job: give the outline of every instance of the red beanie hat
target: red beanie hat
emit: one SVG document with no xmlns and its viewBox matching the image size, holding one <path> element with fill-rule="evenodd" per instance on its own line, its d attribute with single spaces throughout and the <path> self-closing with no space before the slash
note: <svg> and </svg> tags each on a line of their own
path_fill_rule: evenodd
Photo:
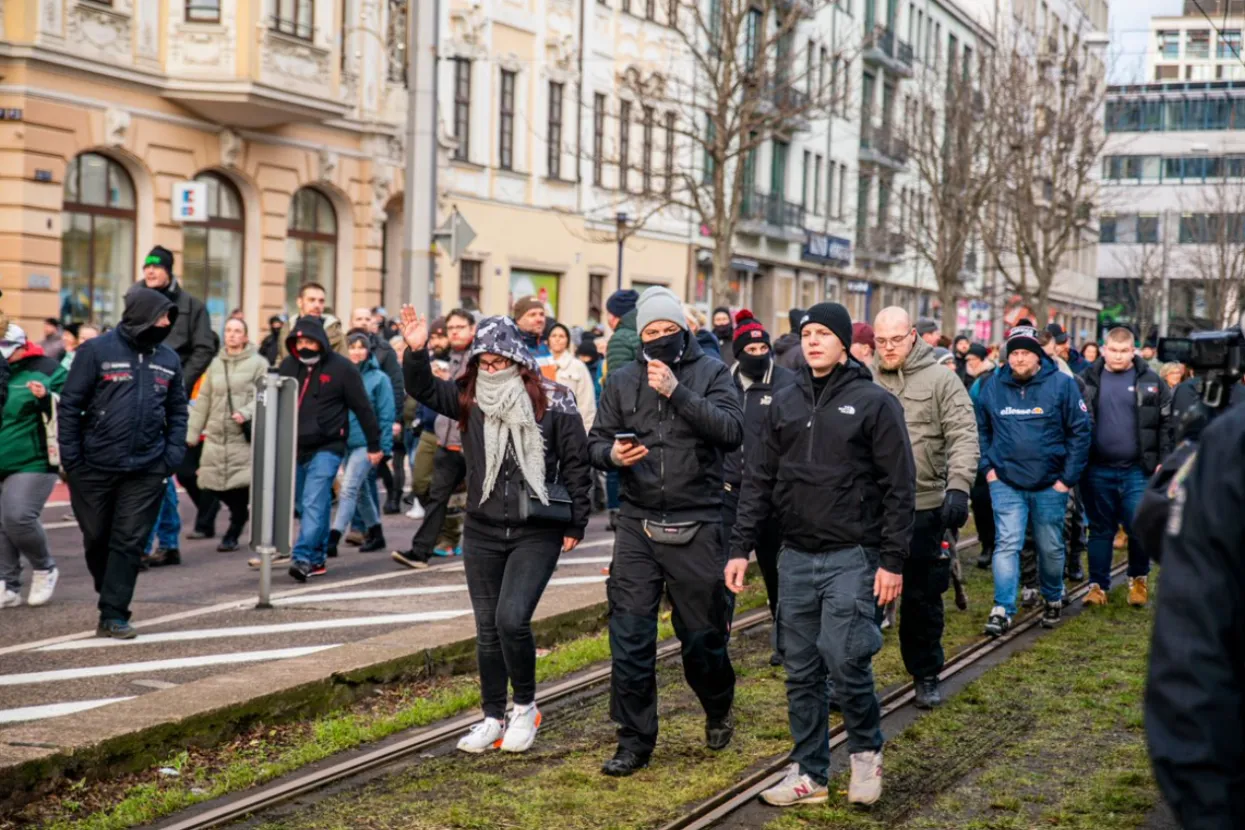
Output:
<svg viewBox="0 0 1245 830">
<path fill-rule="evenodd" d="M 761 323 L 754 318 L 751 311 L 747 309 L 741 309 L 735 316 L 736 326 L 733 341 L 733 352 L 738 357 L 750 343 L 763 343 L 768 347 L 771 343 L 770 336 Z"/>
</svg>

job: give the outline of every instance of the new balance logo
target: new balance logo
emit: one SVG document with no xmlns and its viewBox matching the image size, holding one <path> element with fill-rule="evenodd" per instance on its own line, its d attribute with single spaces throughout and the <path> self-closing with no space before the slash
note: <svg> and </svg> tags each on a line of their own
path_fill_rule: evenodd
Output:
<svg viewBox="0 0 1245 830">
<path fill-rule="evenodd" d="M 796 796 L 801 798 L 806 796 L 812 791 L 807 785 L 802 783 L 795 786 L 793 791 Z"/>
</svg>

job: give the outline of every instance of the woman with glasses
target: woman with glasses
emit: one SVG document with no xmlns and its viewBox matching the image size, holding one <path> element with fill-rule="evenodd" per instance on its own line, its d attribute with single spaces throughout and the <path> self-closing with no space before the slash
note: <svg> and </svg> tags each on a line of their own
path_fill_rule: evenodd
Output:
<svg viewBox="0 0 1245 830">
<path fill-rule="evenodd" d="M 535 703 L 535 645 L 530 626 L 531 618 L 561 554 L 574 548 L 583 537 L 590 510 L 590 476 L 585 429 L 570 390 L 542 377 L 512 318 L 488 317 L 478 323 L 463 375 L 456 382 L 434 378 L 427 348 L 428 328 L 426 320 L 407 305 L 402 310 L 403 334 L 409 347 L 403 361 L 407 393 L 436 412 L 456 420 L 461 430 L 468 494 L 463 541 L 465 574 L 475 617 L 484 720 L 457 744 L 460 750 L 477 754 L 492 748 L 513 752 L 525 752 L 534 742 L 541 719 Z M 508 721 L 505 716 L 508 681 L 514 688 L 514 709 Z"/>
</svg>

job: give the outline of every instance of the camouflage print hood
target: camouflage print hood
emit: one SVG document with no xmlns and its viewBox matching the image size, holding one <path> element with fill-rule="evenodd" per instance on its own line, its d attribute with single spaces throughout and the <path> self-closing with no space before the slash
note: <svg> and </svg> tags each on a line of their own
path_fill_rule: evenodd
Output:
<svg viewBox="0 0 1245 830">
<path fill-rule="evenodd" d="M 519 365 L 526 366 L 534 371 L 538 371 L 538 365 L 523 341 L 521 333 L 513 319 L 507 316 L 493 316 L 482 319 L 478 324 L 468 358 L 473 361 L 483 354 L 492 354 L 508 358 Z"/>
</svg>

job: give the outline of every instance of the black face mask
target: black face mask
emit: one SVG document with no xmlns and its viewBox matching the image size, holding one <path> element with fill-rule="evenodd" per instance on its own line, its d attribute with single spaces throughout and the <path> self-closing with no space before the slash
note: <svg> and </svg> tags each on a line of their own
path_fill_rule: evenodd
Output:
<svg viewBox="0 0 1245 830">
<path fill-rule="evenodd" d="M 315 362 L 319 360 L 320 356 L 320 351 L 315 349 L 307 348 L 300 348 L 295 350 L 296 356 L 305 362 Z"/>
<path fill-rule="evenodd" d="M 687 333 L 681 330 L 672 334 L 661 337 L 643 344 L 642 348 L 646 361 L 659 361 L 667 365 L 672 365 L 678 362 L 686 349 L 687 341 Z"/>
<path fill-rule="evenodd" d="M 755 381 L 762 379 L 770 366 L 771 356 L 768 352 L 762 355 L 753 355 L 745 351 L 738 355 L 736 359 L 741 374 Z"/>
<path fill-rule="evenodd" d="M 713 327 L 714 335 L 720 340 L 728 340 L 733 337 L 734 329 L 729 323 L 724 325 L 718 325 Z"/>
<path fill-rule="evenodd" d="M 165 340 L 171 331 L 171 326 L 167 326 L 161 327 L 152 325 L 134 335 L 134 341 L 141 349 L 152 349 Z"/>
</svg>

